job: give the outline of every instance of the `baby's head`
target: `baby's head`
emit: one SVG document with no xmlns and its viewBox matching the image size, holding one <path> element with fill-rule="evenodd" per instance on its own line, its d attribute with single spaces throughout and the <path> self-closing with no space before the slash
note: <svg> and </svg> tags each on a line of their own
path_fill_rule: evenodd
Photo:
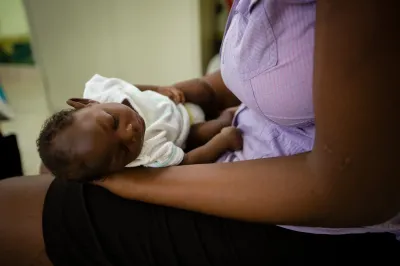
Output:
<svg viewBox="0 0 400 266">
<path fill-rule="evenodd" d="M 67 102 L 76 109 L 60 111 L 47 119 L 38 138 L 37 143 L 39 154 L 44 164 L 55 176 L 82 182 L 100 179 L 106 175 L 122 169 L 138 157 L 142 149 L 145 130 L 145 124 L 142 118 L 127 101 L 121 103 L 101 103 L 84 99 L 72 99 Z"/>
</svg>

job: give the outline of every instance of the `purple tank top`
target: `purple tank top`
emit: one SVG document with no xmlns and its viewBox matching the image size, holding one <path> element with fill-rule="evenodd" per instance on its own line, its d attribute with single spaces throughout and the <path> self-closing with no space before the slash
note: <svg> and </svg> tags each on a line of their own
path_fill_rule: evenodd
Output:
<svg viewBox="0 0 400 266">
<path fill-rule="evenodd" d="M 244 142 L 242 151 L 226 154 L 219 159 L 220 163 L 290 155 L 311 151 L 315 134 L 314 116 L 312 98 L 312 86 L 314 39 L 316 4 L 314 0 L 235 0 L 229 16 L 221 49 L 221 69 L 223 80 L 227 86 L 242 102 L 234 120 L 234 125 L 242 130 Z M 381 225 L 372 227 L 333 229 L 284 226 L 293 230 L 321 234 L 336 234 L 378 232 L 386 231 L 400 234 L 400 221 L 396 225 L 391 222 Z"/>
</svg>

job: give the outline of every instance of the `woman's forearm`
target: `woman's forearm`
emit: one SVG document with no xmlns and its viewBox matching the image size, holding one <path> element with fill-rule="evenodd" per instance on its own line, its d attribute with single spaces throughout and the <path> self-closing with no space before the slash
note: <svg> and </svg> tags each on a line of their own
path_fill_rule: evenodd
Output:
<svg viewBox="0 0 400 266">
<path fill-rule="evenodd" d="M 304 163 L 305 154 L 291 158 L 290 168 L 284 166 L 289 163 L 281 160 L 258 160 L 235 163 L 185 166 L 173 167 L 162 169 L 134 169 L 118 174 L 114 178 L 106 179 L 103 184 L 112 192 L 126 198 L 144 201 L 150 203 L 164 205 L 191 210 L 213 215 L 251 221 L 264 221 L 277 224 L 308 224 L 312 218 L 308 215 L 303 215 L 305 210 L 317 207 L 321 203 L 319 188 L 312 176 L 306 177 L 309 173 Z M 301 208 L 295 203 L 304 202 L 299 197 L 311 197 Z M 295 172 L 296 177 L 292 178 Z M 302 176 L 297 176 L 300 172 Z"/>
<path fill-rule="evenodd" d="M 160 86 L 154 85 L 147 85 L 135 84 L 136 87 L 141 91 L 145 91 L 149 90 L 153 91 L 157 91 L 157 88 Z"/>
<path fill-rule="evenodd" d="M 243 220 L 282 224 L 327 227 L 349 227 L 376 224 L 382 222 L 391 215 L 384 215 L 392 210 L 389 205 L 387 212 L 380 207 L 379 209 L 365 208 L 365 202 L 374 200 L 372 195 L 356 194 L 357 188 L 353 182 L 343 182 L 340 186 L 334 185 L 328 179 L 316 174 L 308 162 L 308 154 L 301 154 L 296 156 L 222 164 L 181 166 L 161 169 L 132 169 L 118 175 L 114 178 L 106 179 L 102 185 L 114 193 L 126 198 L 191 210 L 213 215 Z"/>
<path fill-rule="evenodd" d="M 227 108 L 237 106 L 241 103 L 234 94 L 227 88 L 222 79 L 221 73 L 218 69 L 218 71 L 200 78 L 191 79 L 174 84 L 173 86 L 177 88 L 183 92 L 186 100 L 188 102 L 194 103 L 202 107 L 202 108 L 209 117 L 214 117 L 218 116 L 220 112 Z M 149 90 L 157 91 L 158 86 L 148 85 L 134 85 L 142 91 Z"/>
</svg>

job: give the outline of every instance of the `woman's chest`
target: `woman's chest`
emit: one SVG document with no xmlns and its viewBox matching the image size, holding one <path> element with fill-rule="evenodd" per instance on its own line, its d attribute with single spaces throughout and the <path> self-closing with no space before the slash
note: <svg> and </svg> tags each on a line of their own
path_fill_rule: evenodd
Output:
<svg viewBox="0 0 400 266">
<path fill-rule="evenodd" d="M 221 50 L 221 69 L 224 81 L 230 90 L 249 108 L 280 124 L 287 125 L 297 125 L 313 120 L 312 89 L 313 56 L 314 42 L 315 3 L 311 0 L 301 4 L 297 3 L 288 4 L 283 1 L 271 0 L 261 1 L 241 0 L 235 2 L 229 18 L 223 44 Z"/>
</svg>

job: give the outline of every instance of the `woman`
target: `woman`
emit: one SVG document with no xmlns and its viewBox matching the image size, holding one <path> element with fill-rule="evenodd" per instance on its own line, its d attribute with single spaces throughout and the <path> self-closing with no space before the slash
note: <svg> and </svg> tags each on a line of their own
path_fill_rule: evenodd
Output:
<svg viewBox="0 0 400 266">
<path fill-rule="evenodd" d="M 140 201 L 124 200 L 97 186 L 74 184 L 42 177 L 41 182 L 33 183 L 25 178 L 0 182 L 0 211 L 10 215 L 0 226 L 0 261 L 20 265 L 46 259 L 43 252 L 45 242 L 47 254 L 54 265 L 334 265 L 350 261 L 359 262 L 379 260 L 379 265 L 389 265 L 399 252 L 399 244 L 393 233 L 398 233 L 398 214 L 400 210 L 399 173 L 393 152 L 399 148 L 398 131 L 391 123 L 399 112 L 394 87 L 397 83 L 397 67 L 399 42 L 395 1 L 387 1 L 384 6 L 377 1 L 369 1 L 327 0 L 318 2 L 313 85 L 313 106 L 311 102 L 311 83 L 315 1 L 261 1 L 237 0 L 232 9 L 222 50 L 222 76 L 217 73 L 203 79 L 176 84 L 184 92 L 187 100 L 224 108 L 243 102 L 234 122 L 244 133 L 244 152 L 224 156 L 220 161 L 242 161 L 221 164 L 174 167 L 166 169 L 135 169 L 106 178 L 100 185 L 123 197 Z M 253 224 L 143 203 L 139 201 L 186 209 L 224 217 L 263 223 Z M 43 242 L 40 229 L 40 211 L 47 190 L 43 213 Z M 11 207 L 4 204 L 5 200 L 15 200 Z M 286 225 L 287 229 L 272 224 Z M 205 108 L 212 114 L 215 110 Z"/>
<path fill-rule="evenodd" d="M 400 202 L 397 195 L 400 179 L 394 156 L 388 149 L 396 151 L 398 131 L 391 125 L 397 110 L 393 89 L 397 75 L 393 65 L 398 52 L 391 32 L 394 21 L 388 9 L 371 1 L 360 6 L 353 1 L 323 1 L 319 4 L 316 40 L 314 81 L 312 77 L 314 39 L 315 1 L 308 0 L 280 1 L 275 0 L 261 1 L 241 0 L 235 2 L 230 15 L 222 48 L 222 60 L 221 71 L 201 79 L 175 84 L 177 88 L 183 91 L 187 101 L 194 101 L 213 113 L 211 106 L 227 108 L 242 102 L 233 124 L 243 131 L 244 144 L 243 151 L 225 155 L 220 161 L 243 161 L 232 164 L 220 164 L 173 168 L 156 172 L 157 178 L 135 178 L 136 172 L 126 172 L 107 179 L 100 185 L 123 197 L 192 210 L 225 217 L 287 225 L 312 226 L 314 227 L 289 227 L 294 230 L 325 234 L 337 234 L 388 231 L 400 234 Z M 395 219 L 381 226 L 365 227 L 378 224 Z M 312 95 L 312 80 L 315 86 Z"/>
</svg>

